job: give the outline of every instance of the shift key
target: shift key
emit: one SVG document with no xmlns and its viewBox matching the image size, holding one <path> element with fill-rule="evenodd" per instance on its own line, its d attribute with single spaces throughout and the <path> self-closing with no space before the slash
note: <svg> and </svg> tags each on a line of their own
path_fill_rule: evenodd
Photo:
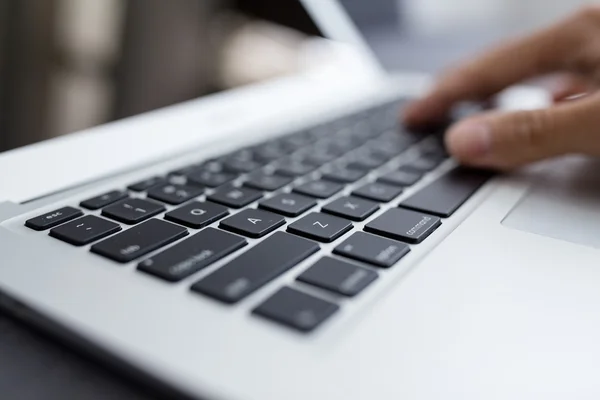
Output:
<svg viewBox="0 0 600 400">
<path fill-rule="evenodd" d="M 282 232 L 277 232 L 240 256 L 193 285 L 191 289 L 196 292 L 206 295 L 222 302 L 230 304 L 236 303 L 295 266 L 302 261 L 319 250 L 319 245 L 315 242 Z"/>
<path fill-rule="evenodd" d="M 91 251 L 121 263 L 126 263 L 134 260 L 153 251 L 169 244 L 189 234 L 186 228 L 156 219 L 152 219 L 109 238 L 91 247 Z"/>
</svg>

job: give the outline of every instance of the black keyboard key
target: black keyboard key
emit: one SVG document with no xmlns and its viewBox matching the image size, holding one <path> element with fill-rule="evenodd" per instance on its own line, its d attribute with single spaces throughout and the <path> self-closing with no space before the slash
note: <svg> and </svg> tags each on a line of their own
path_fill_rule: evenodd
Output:
<svg viewBox="0 0 600 400">
<path fill-rule="evenodd" d="M 458 168 L 451 171 L 410 197 L 401 203 L 401 207 L 407 208 L 428 213 L 442 217 L 449 217 L 481 187 L 492 176 L 489 172 L 474 170 L 463 168 Z"/>
<path fill-rule="evenodd" d="M 344 167 L 335 167 L 323 173 L 322 178 L 328 180 L 336 182 L 345 183 L 352 183 L 357 181 L 362 178 L 367 174 L 367 170 L 361 170 Z"/>
<path fill-rule="evenodd" d="M 232 208 L 241 208 L 263 197 L 262 192 L 250 188 L 242 187 L 226 187 L 219 189 L 207 198 L 208 200 L 225 205 Z"/>
<path fill-rule="evenodd" d="M 102 195 L 83 201 L 82 201 L 80 205 L 85 208 L 92 210 L 97 210 L 104 207 L 114 203 L 127 197 L 127 194 L 121 191 L 112 191 Z"/>
<path fill-rule="evenodd" d="M 254 149 L 254 154 L 257 159 L 263 162 L 268 163 L 283 157 L 287 154 L 287 151 L 282 148 L 275 143 L 269 143 L 259 146 Z"/>
<path fill-rule="evenodd" d="M 208 202 L 193 202 L 165 214 L 165 219 L 195 229 L 201 229 L 227 216 L 230 213 L 226 207 L 216 204 Z"/>
<path fill-rule="evenodd" d="M 375 155 L 384 159 L 391 159 L 397 156 L 407 149 L 410 146 L 406 144 L 395 143 L 391 143 L 388 141 L 374 141 L 366 145 L 370 152 Z"/>
<path fill-rule="evenodd" d="M 323 180 L 319 180 L 306 183 L 293 189 L 294 192 L 312 197 L 324 199 L 328 198 L 332 196 L 342 190 L 344 186 L 338 183 Z"/>
<path fill-rule="evenodd" d="M 150 200 L 140 199 L 127 199 L 103 209 L 102 215 L 126 224 L 136 224 L 152 217 L 166 210 L 165 209 L 164 205 Z"/>
<path fill-rule="evenodd" d="M 341 295 L 351 297 L 357 295 L 378 278 L 378 274 L 374 271 L 340 260 L 330 257 L 324 257 L 299 276 L 297 280 Z"/>
<path fill-rule="evenodd" d="M 399 170 L 387 174 L 379 178 L 377 182 L 381 182 L 389 184 L 403 187 L 407 187 L 412 185 L 419 181 L 422 178 L 423 174 L 415 171 L 407 171 Z"/>
<path fill-rule="evenodd" d="M 190 165 L 186 166 L 170 172 L 169 173 L 170 176 L 186 176 L 194 173 L 200 170 L 201 167 L 198 165 Z"/>
<path fill-rule="evenodd" d="M 367 200 L 349 196 L 347 197 L 342 197 L 328 204 L 322 208 L 322 211 L 331 214 L 355 221 L 363 221 L 374 213 L 379 209 L 379 205 L 377 203 Z"/>
<path fill-rule="evenodd" d="M 280 140 L 279 143 L 281 146 L 289 151 L 295 151 L 310 144 L 314 140 L 312 140 L 311 136 L 303 132 L 301 132 L 286 137 Z"/>
<path fill-rule="evenodd" d="M 231 304 L 236 303 L 295 266 L 319 250 L 319 245 L 311 241 L 282 232 L 278 232 L 259 243 L 232 261 L 201 280 L 192 286 L 193 291 L 206 295 L 223 302 Z"/>
<path fill-rule="evenodd" d="M 343 135 L 338 135 L 330 140 L 325 140 L 317 142 L 315 147 L 323 150 L 331 154 L 343 155 L 356 148 L 359 144 L 350 138 L 346 137 L 342 134 Z"/>
<path fill-rule="evenodd" d="M 324 152 L 310 152 L 302 156 L 302 159 L 305 163 L 317 166 L 321 166 L 330 162 L 338 158 L 339 156 L 335 154 Z"/>
<path fill-rule="evenodd" d="M 379 168 L 389 160 L 379 157 L 375 155 L 367 153 L 362 153 L 356 156 L 354 160 L 350 161 L 347 165 L 348 168 L 368 171 Z"/>
<path fill-rule="evenodd" d="M 441 162 L 442 160 L 435 158 L 422 156 L 406 164 L 401 166 L 400 170 L 410 171 L 414 171 L 419 173 L 423 173 L 431 171 L 437 167 Z"/>
<path fill-rule="evenodd" d="M 449 158 L 449 154 L 442 143 L 435 142 L 430 142 L 426 147 L 421 148 L 421 154 L 426 157 L 437 159 L 442 161 Z"/>
<path fill-rule="evenodd" d="M 189 234 L 186 228 L 156 219 L 152 219 L 109 238 L 92 246 L 91 251 L 121 263 L 126 263 L 134 260 L 171 243 Z"/>
<path fill-rule="evenodd" d="M 240 212 L 225 220 L 220 223 L 220 228 L 254 238 L 259 238 L 264 236 L 285 224 L 285 219 L 279 215 L 265 211 L 252 209 L 248 209 Z"/>
<path fill-rule="evenodd" d="M 83 215 L 81 210 L 71 207 L 65 207 L 31 219 L 25 222 L 26 226 L 37 231 L 41 231 L 52 228 L 74 219 Z"/>
<path fill-rule="evenodd" d="M 224 172 L 225 168 L 222 162 L 218 160 L 209 160 L 202 164 L 201 165 L 198 170 L 206 171 L 208 172 L 215 173 L 219 173 Z"/>
<path fill-rule="evenodd" d="M 216 187 L 221 186 L 232 181 L 237 178 L 237 175 L 223 172 L 212 172 L 205 170 L 199 170 L 187 175 L 188 180 L 192 183 L 202 186 L 212 187 Z"/>
<path fill-rule="evenodd" d="M 226 161 L 224 165 L 225 170 L 230 172 L 237 173 L 248 173 L 256 170 L 262 167 L 262 164 L 252 160 L 243 160 L 234 158 Z"/>
<path fill-rule="evenodd" d="M 275 175 L 260 174 L 249 178 L 249 181 L 244 182 L 244 186 L 260 190 L 267 191 L 274 191 L 279 189 L 287 185 L 293 181 L 292 178 Z"/>
<path fill-rule="evenodd" d="M 441 224 L 440 218 L 413 211 L 398 208 L 389 210 L 365 226 L 365 231 L 398 240 L 401 240 L 410 243 L 420 243 L 438 228 Z"/>
<path fill-rule="evenodd" d="M 315 170 L 316 166 L 300 162 L 300 161 L 291 160 L 288 162 L 284 162 L 275 172 L 280 175 L 292 177 L 299 177 L 307 174 Z"/>
<path fill-rule="evenodd" d="M 83 246 L 108 236 L 121 230 L 120 225 L 92 215 L 88 215 L 53 229 L 49 232 L 51 236 L 77 246 Z"/>
<path fill-rule="evenodd" d="M 396 241 L 361 232 L 357 232 L 340 245 L 334 249 L 334 253 L 343 256 L 384 268 L 391 267 L 409 252 L 410 248 L 407 244 Z"/>
<path fill-rule="evenodd" d="M 178 205 L 190 200 L 201 195 L 205 189 L 195 186 L 176 184 L 166 184 L 151 189 L 147 192 L 147 196 L 150 198 L 174 205 Z"/>
<path fill-rule="evenodd" d="M 143 261 L 138 265 L 138 269 L 155 276 L 171 282 L 176 282 L 186 278 L 203 269 L 243 247 L 247 245 L 247 241 L 240 237 L 212 228 L 208 228 L 202 231 L 164 251 Z"/>
<path fill-rule="evenodd" d="M 250 149 L 243 149 L 237 151 L 222 158 L 226 162 L 230 160 L 243 161 L 253 161 L 255 157 L 253 151 Z"/>
<path fill-rule="evenodd" d="M 311 332 L 324 322 L 339 310 L 339 306 L 335 304 L 296 290 L 288 287 L 284 287 L 255 309 L 253 311 L 254 314 L 305 333 Z"/>
<path fill-rule="evenodd" d="M 344 219 L 321 213 L 312 213 L 308 215 L 288 226 L 288 232 L 307 237 L 322 242 L 332 242 L 351 230 L 353 226 L 352 223 Z"/>
<path fill-rule="evenodd" d="M 128 187 L 128 189 L 129 189 L 136 192 L 142 192 L 154 187 L 165 183 L 165 179 L 161 177 L 153 177 L 133 184 Z"/>
<path fill-rule="evenodd" d="M 356 190 L 351 194 L 361 197 L 375 201 L 380 202 L 386 203 L 391 201 L 400 195 L 403 191 L 402 187 L 393 186 L 383 183 L 375 182 L 377 183 L 370 183 L 363 186 Z"/>
<path fill-rule="evenodd" d="M 317 205 L 317 201 L 312 198 L 292 193 L 286 193 L 275 196 L 260 203 L 258 208 L 260 208 L 290 217 L 296 217 L 307 211 Z"/>
</svg>

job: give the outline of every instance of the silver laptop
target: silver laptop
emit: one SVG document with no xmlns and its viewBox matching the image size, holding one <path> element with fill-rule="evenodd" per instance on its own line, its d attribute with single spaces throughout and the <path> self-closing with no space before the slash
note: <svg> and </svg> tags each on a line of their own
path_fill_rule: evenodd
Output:
<svg viewBox="0 0 600 400">
<path fill-rule="evenodd" d="M 327 36 L 355 47 L 363 73 L 346 80 L 339 71 L 321 71 L 220 94 L 41 143 L 0 155 L 0 304 L 11 313 L 174 398 L 240 400 L 365 399 L 596 399 L 600 397 L 600 249 L 600 195 L 595 162 L 571 157 L 508 177 L 459 168 L 445 153 L 439 132 L 417 135 L 401 127 L 397 115 L 404 101 L 421 93 L 428 81 L 416 73 L 384 76 L 341 4 L 335 1 L 305 0 L 304 5 Z M 522 89 L 508 107 L 532 107 L 539 96 Z"/>
</svg>

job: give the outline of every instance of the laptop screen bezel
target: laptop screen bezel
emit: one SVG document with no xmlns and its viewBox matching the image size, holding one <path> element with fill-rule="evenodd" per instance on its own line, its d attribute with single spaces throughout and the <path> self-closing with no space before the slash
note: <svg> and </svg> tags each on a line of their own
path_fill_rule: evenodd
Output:
<svg viewBox="0 0 600 400">
<path fill-rule="evenodd" d="M 356 54 L 356 58 L 361 64 L 362 69 L 368 74 L 367 78 L 379 81 L 388 77 L 388 74 L 369 45 L 358 27 L 354 22 L 344 6 L 339 0 L 299 0 L 303 5 L 311 17 L 322 32 L 325 37 L 332 40 L 352 46 Z"/>
</svg>

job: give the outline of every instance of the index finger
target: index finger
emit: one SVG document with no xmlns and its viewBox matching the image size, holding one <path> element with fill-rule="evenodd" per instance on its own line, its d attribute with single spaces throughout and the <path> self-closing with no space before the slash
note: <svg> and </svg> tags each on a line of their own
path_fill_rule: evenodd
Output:
<svg viewBox="0 0 600 400">
<path fill-rule="evenodd" d="M 404 119 L 407 124 L 415 126 L 443 120 L 453 105 L 462 101 L 477 101 L 486 99 L 514 84 L 529 78 L 565 68 L 571 55 L 578 49 L 583 37 L 580 24 L 574 23 L 577 18 L 572 18 L 526 37 L 515 40 L 500 46 L 445 74 L 428 95 L 411 105 L 405 110 Z"/>
</svg>

